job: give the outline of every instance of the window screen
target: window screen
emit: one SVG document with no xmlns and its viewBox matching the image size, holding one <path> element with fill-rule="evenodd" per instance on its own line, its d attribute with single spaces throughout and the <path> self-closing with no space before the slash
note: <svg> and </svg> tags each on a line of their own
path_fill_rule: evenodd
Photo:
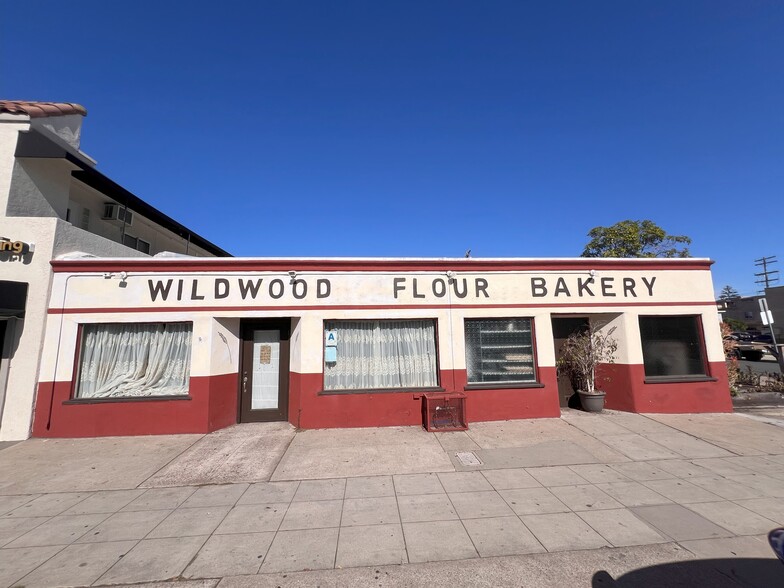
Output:
<svg viewBox="0 0 784 588">
<path fill-rule="evenodd" d="M 536 378 L 533 350 L 532 318 L 513 318 L 511 319 L 469 319 L 465 321 L 466 363 L 469 384 L 492 383 L 534 382 Z"/>
</svg>

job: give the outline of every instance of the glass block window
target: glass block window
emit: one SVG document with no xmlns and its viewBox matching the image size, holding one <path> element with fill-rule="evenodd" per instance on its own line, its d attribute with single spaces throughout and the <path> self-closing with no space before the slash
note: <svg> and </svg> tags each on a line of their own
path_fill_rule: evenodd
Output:
<svg viewBox="0 0 784 588">
<path fill-rule="evenodd" d="M 496 383 L 535 382 L 536 378 L 533 349 L 532 318 L 511 318 L 509 319 L 466 319 L 465 324 L 465 333 L 467 376 L 469 384 Z"/>
</svg>

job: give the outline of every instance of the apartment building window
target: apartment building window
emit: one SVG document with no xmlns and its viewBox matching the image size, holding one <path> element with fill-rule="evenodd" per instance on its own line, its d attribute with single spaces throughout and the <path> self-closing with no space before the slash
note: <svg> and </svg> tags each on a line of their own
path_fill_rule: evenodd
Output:
<svg viewBox="0 0 784 588">
<path fill-rule="evenodd" d="M 123 245 L 133 249 L 137 249 L 138 242 L 137 238 L 126 233 L 123 237 Z"/>
<path fill-rule="evenodd" d="M 126 233 L 123 237 L 123 244 L 126 246 L 139 251 L 143 253 L 149 254 L 151 247 L 150 243 L 144 240 L 128 234 Z"/>
</svg>

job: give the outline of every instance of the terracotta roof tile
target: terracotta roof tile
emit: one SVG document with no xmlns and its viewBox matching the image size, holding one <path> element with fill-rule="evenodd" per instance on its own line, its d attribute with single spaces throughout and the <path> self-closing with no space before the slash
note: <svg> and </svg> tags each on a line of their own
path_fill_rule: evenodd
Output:
<svg viewBox="0 0 784 588">
<path fill-rule="evenodd" d="M 0 113 L 25 114 L 33 118 L 70 115 L 75 114 L 86 116 L 87 112 L 83 106 L 75 103 L 49 102 L 25 101 L 0 100 Z"/>
</svg>

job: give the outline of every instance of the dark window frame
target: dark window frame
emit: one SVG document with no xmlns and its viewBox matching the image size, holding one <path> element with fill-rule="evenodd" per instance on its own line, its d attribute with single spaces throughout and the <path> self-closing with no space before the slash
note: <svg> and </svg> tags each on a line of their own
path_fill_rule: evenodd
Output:
<svg viewBox="0 0 784 588">
<path fill-rule="evenodd" d="M 317 393 L 321 395 L 373 394 L 421 392 L 442 392 L 446 390 L 441 386 L 441 373 L 439 355 L 440 346 L 439 333 L 439 322 L 437 317 L 412 317 L 408 316 L 397 318 L 351 318 L 347 319 L 341 318 L 326 318 L 322 320 L 321 337 L 321 358 L 322 374 L 321 390 Z M 436 386 L 430 387 L 406 387 L 384 388 L 363 388 L 327 389 L 325 385 L 325 350 L 326 346 L 324 335 L 327 323 L 335 321 L 346 322 L 386 322 L 409 321 L 432 321 L 434 325 L 435 363 Z"/>
<path fill-rule="evenodd" d="M 468 366 L 466 360 L 466 384 L 463 390 L 510 389 L 543 388 L 545 386 L 541 382 L 539 376 L 540 372 L 538 362 L 536 339 L 536 322 L 534 316 L 514 316 L 498 317 L 495 316 L 491 317 L 464 317 L 463 322 L 463 334 L 464 352 L 467 361 L 468 346 L 466 335 L 466 326 L 469 321 L 498 321 L 529 320 L 531 332 L 531 345 L 532 361 L 534 374 L 533 380 L 506 381 L 504 382 L 473 382 L 468 381 Z"/>
<path fill-rule="evenodd" d="M 707 356 L 707 350 L 702 319 L 702 315 L 696 314 L 669 314 L 665 315 L 638 315 L 639 338 L 643 362 L 644 382 L 649 383 L 703 382 L 717 380 L 712 376 Z M 643 338 L 643 329 L 642 320 L 655 320 L 656 319 L 693 319 L 696 333 L 696 343 L 699 350 L 702 373 L 655 375 L 648 375 L 645 365 L 645 344 Z"/>
<path fill-rule="evenodd" d="M 135 397 L 131 396 L 104 398 L 81 398 L 77 396 L 84 350 L 83 345 L 83 331 L 85 326 L 102 325 L 120 325 L 131 324 L 135 325 L 176 324 L 187 324 L 191 326 L 191 354 L 193 350 L 193 329 L 194 321 L 145 321 L 141 322 L 129 321 L 113 321 L 109 322 L 90 322 L 78 324 L 71 383 L 69 397 L 63 404 L 84 404 L 107 403 L 138 402 L 146 400 L 152 401 L 169 400 L 190 400 L 192 397 L 190 393 L 192 375 L 189 369 L 188 380 L 188 393 L 184 395 L 164 395 Z"/>
</svg>

